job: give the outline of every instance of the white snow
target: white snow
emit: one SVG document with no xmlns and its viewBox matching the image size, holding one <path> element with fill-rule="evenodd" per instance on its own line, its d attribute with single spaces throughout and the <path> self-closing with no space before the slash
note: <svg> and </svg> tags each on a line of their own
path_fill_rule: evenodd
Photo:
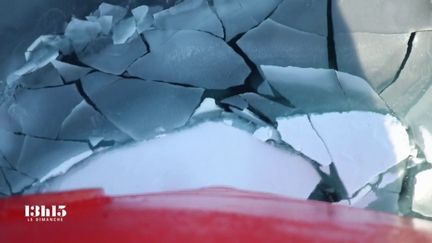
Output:
<svg viewBox="0 0 432 243">
<path fill-rule="evenodd" d="M 156 192 L 199 188 L 213 186 L 222 186 L 254 191 L 278 194 L 291 197 L 304 199 L 308 197 L 320 180 L 319 175 L 308 161 L 297 155 L 285 150 L 274 147 L 260 141 L 244 131 L 226 125 L 222 122 L 207 122 L 198 126 L 152 140 L 140 142 L 133 145 L 119 148 L 92 157 L 86 162 L 74 168 L 66 174 L 51 181 L 46 188 L 47 191 L 58 191 L 82 188 L 103 187 L 108 194 L 114 195 Z"/>
<path fill-rule="evenodd" d="M 423 127 L 425 126 L 420 126 L 418 129 L 419 133 L 421 136 L 422 143 L 420 145 L 422 149 L 426 159 L 428 162 L 432 163 L 432 135 L 428 128 Z"/>
<path fill-rule="evenodd" d="M 322 140 L 318 136 L 311 125 L 306 114 L 301 116 L 297 116 L 285 118 L 277 118 L 278 127 L 277 128 L 281 135 L 283 141 L 284 141 L 290 145 L 296 150 L 300 152 L 308 157 L 324 166 L 331 164 L 332 160 Z"/>
<path fill-rule="evenodd" d="M 432 197 L 432 171 L 430 168 L 429 170 L 421 172 L 416 175 L 416 181 L 413 199 L 413 203 L 412 207 L 413 211 L 417 212 L 425 216 L 432 217 L 432 205 L 431 201 Z"/>
</svg>

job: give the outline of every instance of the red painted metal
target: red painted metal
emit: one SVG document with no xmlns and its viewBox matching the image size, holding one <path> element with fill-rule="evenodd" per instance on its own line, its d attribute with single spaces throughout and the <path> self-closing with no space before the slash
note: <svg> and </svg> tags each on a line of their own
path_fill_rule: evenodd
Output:
<svg viewBox="0 0 432 243">
<path fill-rule="evenodd" d="M 101 190 L 89 190 L 13 197 L 0 200 L 0 242 L 151 242 L 333 242 L 399 242 L 403 243 L 414 242 L 432 242 L 432 223 L 423 220 L 404 218 L 392 215 L 317 202 L 294 200 L 272 195 L 240 191 L 224 188 L 211 188 L 201 190 L 115 197 L 105 196 Z M 24 205 L 60 205 L 66 205 L 67 214 L 61 222 L 28 222 L 28 218 L 24 214 Z"/>
</svg>

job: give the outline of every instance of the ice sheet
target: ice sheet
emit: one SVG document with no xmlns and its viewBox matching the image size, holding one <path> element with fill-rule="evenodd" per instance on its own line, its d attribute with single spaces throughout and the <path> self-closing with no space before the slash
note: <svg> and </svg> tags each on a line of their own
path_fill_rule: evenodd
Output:
<svg viewBox="0 0 432 243">
<path fill-rule="evenodd" d="M 106 85 L 100 90 L 89 96 L 102 113 L 117 127 L 135 140 L 140 140 L 150 138 L 160 133 L 184 126 L 200 103 L 203 90 L 198 88 L 190 88 L 158 82 L 148 81 L 137 79 L 120 79 Z"/>
<path fill-rule="evenodd" d="M 150 53 L 137 60 L 127 71 L 131 75 L 145 79 L 162 81 L 183 84 L 212 89 L 222 89 L 243 84 L 244 80 L 249 75 L 250 70 L 243 59 L 237 54 L 222 40 L 204 32 L 189 30 L 181 30 L 172 35 L 164 44 L 159 45 L 155 48 L 150 44 Z"/>
<path fill-rule="evenodd" d="M 257 27 L 249 31 L 236 42 L 243 52 L 257 65 L 297 66 L 298 67 L 328 68 L 327 38 L 321 36 L 297 30 L 283 25 L 269 19 L 267 19 Z"/>
<path fill-rule="evenodd" d="M 224 34 L 222 25 L 220 21 L 216 15 L 211 9 L 207 1 L 208 0 L 185 0 L 168 9 L 159 12 L 154 15 L 154 24 L 157 28 L 162 29 L 169 29 L 184 30 L 188 29 L 195 30 L 204 31 L 223 38 Z"/>
</svg>

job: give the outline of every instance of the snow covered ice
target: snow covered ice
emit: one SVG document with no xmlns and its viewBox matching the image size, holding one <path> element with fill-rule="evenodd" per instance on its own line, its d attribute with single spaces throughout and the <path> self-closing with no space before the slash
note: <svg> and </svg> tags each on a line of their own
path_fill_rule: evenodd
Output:
<svg viewBox="0 0 432 243">
<path fill-rule="evenodd" d="M 297 198 L 316 200 L 432 219 L 432 188 L 428 179 L 432 170 L 432 117 L 428 109 L 432 104 L 431 32 L 432 24 L 432 2 L 425 0 L 405 1 L 339 0 L 331 1 L 309 0 L 185 0 L 170 4 L 132 4 L 125 6 L 102 3 L 85 16 L 73 15 L 60 33 L 46 33 L 32 41 L 22 54 L 25 63 L 9 73 L 0 82 L 6 86 L 0 93 L 0 197 L 21 194 L 101 187 L 109 194 L 119 195 L 225 186 Z"/>
</svg>

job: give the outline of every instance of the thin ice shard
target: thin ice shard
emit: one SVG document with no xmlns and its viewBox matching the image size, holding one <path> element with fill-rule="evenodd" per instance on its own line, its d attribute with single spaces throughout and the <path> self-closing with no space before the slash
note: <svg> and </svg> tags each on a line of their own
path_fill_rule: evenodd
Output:
<svg viewBox="0 0 432 243">
<path fill-rule="evenodd" d="M 285 116 L 293 114 L 293 109 L 284 105 L 268 99 L 255 93 L 245 93 L 239 95 L 249 104 L 249 108 L 256 113 L 265 117 L 271 121 L 275 123 L 277 117 Z"/>
<path fill-rule="evenodd" d="M 246 32 L 252 28 L 258 25 L 274 10 L 281 0 L 268 0 L 264 1 L 260 0 L 213 0 L 214 7 L 225 28 L 225 39 L 229 41 L 236 36 L 242 33 Z"/>
<path fill-rule="evenodd" d="M 270 19 L 282 24 L 299 30 L 316 34 L 323 36 L 327 36 L 327 1 L 323 0 L 310 0 L 306 1 L 302 0 L 284 0 L 279 4 L 277 8 L 274 12 L 270 17 Z"/>
<path fill-rule="evenodd" d="M 334 39 L 336 48 L 338 70 L 352 74 L 363 78 L 369 81 L 376 91 L 380 92 L 392 82 L 401 65 L 405 55 L 408 41 L 410 37 L 410 33 L 402 34 L 382 34 L 360 33 L 351 33 L 349 34 L 336 34 Z"/>
<path fill-rule="evenodd" d="M 237 95 L 236 96 L 232 96 L 221 100 L 221 103 L 226 104 L 232 106 L 233 106 L 242 110 L 248 107 L 248 104 L 241 96 Z"/>
<path fill-rule="evenodd" d="M 69 39 L 64 36 L 54 35 L 43 35 L 39 37 L 26 49 L 25 56 L 26 61 L 28 61 L 33 58 L 31 57 L 38 52 L 38 50 L 45 48 L 52 48 L 57 50 L 63 54 L 68 54 L 72 51 L 72 47 Z"/>
<path fill-rule="evenodd" d="M 400 193 L 402 188 L 402 184 L 404 179 L 406 168 L 407 170 L 407 165 L 406 161 L 403 162 L 398 164 L 382 174 L 378 184 L 377 189 L 381 189 L 390 192 L 396 193 Z"/>
<path fill-rule="evenodd" d="M 293 147 L 293 148 L 311 159 L 324 166 L 329 166 L 332 162 L 332 158 L 324 143 L 312 126 L 307 116 L 302 114 L 301 116 L 285 117 L 281 117 L 276 120 L 278 124 L 277 129 L 281 135 L 282 140 Z"/>
<path fill-rule="evenodd" d="M 255 125 L 260 126 L 265 126 L 268 124 L 264 121 L 249 109 L 248 108 L 244 109 L 239 109 L 235 107 L 230 107 L 230 110 L 239 117 Z"/>
<path fill-rule="evenodd" d="M 202 32 L 190 30 L 181 30 L 172 35 L 165 43 L 154 48 L 150 43 L 151 52 L 139 59 L 128 69 L 128 73 L 133 76 L 151 80 L 157 80 L 176 83 L 183 84 L 212 89 L 222 89 L 243 84 L 245 78 L 249 75 L 250 71 L 244 60 L 227 45 L 224 41 L 209 34 Z"/>
<path fill-rule="evenodd" d="M 65 82 L 70 82 L 78 80 L 85 76 L 85 75 L 91 71 L 91 69 L 86 67 L 83 67 L 55 60 L 51 62 Z"/>
<path fill-rule="evenodd" d="M 376 192 L 375 190 L 376 198 L 376 199 L 372 201 L 368 204 L 366 208 L 370 210 L 374 210 L 377 211 L 390 213 L 397 214 L 400 212 L 399 203 L 399 194 L 397 193 L 390 192 L 383 190 L 377 190 Z"/>
<path fill-rule="evenodd" d="M 116 126 L 135 140 L 140 140 L 153 137 L 159 133 L 167 131 L 184 126 L 200 103 L 203 90 L 198 88 L 188 88 L 159 82 L 147 81 L 136 79 L 120 79 L 103 87 L 103 88 L 90 96 L 92 100 L 104 115 Z"/>
<path fill-rule="evenodd" d="M 262 95 L 274 97 L 276 96 L 273 89 L 270 85 L 265 79 L 257 88 L 257 93 Z"/>
<path fill-rule="evenodd" d="M 138 143 L 134 145 L 112 150 L 107 153 L 96 156 L 87 163 L 75 168 L 65 175 L 49 182 L 46 186 L 46 191 L 59 191 L 82 188 L 102 187 L 109 195 L 115 195 L 156 192 L 200 188 L 210 186 L 224 186 L 277 194 L 304 199 L 308 197 L 320 180 L 319 176 L 307 160 L 290 152 L 275 148 L 256 139 L 246 132 L 218 123 L 207 122 L 196 127 L 171 134 L 158 139 Z M 202 137 L 206 137 L 206 142 L 202 142 Z M 111 177 L 113 180 L 105 180 Z"/>
<path fill-rule="evenodd" d="M 208 4 L 207 0 L 186 0 L 168 9 L 159 12 L 154 15 L 154 24 L 157 28 L 162 29 L 168 29 L 185 30 L 189 29 L 194 30 L 198 30 L 208 32 L 223 38 L 224 34 L 221 22 L 219 20 Z"/>
<path fill-rule="evenodd" d="M 23 75 L 19 80 L 19 82 L 23 87 L 28 88 L 42 88 L 52 86 L 58 86 L 63 85 L 63 81 L 57 70 L 52 64 L 49 64 L 33 72 Z"/>
<path fill-rule="evenodd" d="M 320 115 L 310 115 L 311 121 L 316 130 L 326 145 L 332 157 L 339 175 L 349 195 L 351 195 L 367 183 L 377 175 L 406 159 L 410 155 L 411 149 L 408 135 L 403 125 L 395 118 L 389 115 L 382 115 L 377 113 L 367 112 L 348 112 L 346 113 L 327 113 Z M 375 137 L 380 139 L 371 139 L 371 133 Z"/>
<path fill-rule="evenodd" d="M 54 60 L 59 56 L 59 51 L 57 47 L 46 45 L 42 45 L 37 47 L 34 51 L 32 51 L 26 63 L 20 68 L 11 74 L 6 79 L 8 86 L 16 86 L 18 81 L 21 76 L 32 72 L 44 67 Z"/>
<path fill-rule="evenodd" d="M 255 64 L 260 65 L 295 66 L 299 67 L 328 68 L 327 38 L 321 36 L 297 30 L 283 25 L 269 19 L 267 19 L 257 27 L 249 31 L 236 42 L 242 50 Z"/>
<path fill-rule="evenodd" d="M 41 179 L 57 167 L 74 157 L 83 153 L 91 151 L 86 143 L 59 141 L 35 138 L 26 136 L 20 158 L 16 166 L 17 169 L 35 178 Z"/>
<path fill-rule="evenodd" d="M 99 23 L 90 21 L 82 20 L 73 17 L 66 27 L 64 36 L 71 40 L 73 46 L 76 51 L 80 51 L 84 49 L 87 45 L 89 43 L 95 40 L 99 34 L 102 30 L 102 29 Z"/>
<path fill-rule="evenodd" d="M 113 44 L 112 39 L 107 37 L 100 37 L 89 44 L 83 51 L 78 53 L 79 60 L 87 65 L 103 72 L 119 75 L 123 73 L 135 60 L 142 56 L 148 51 L 146 46 L 140 37 L 136 37 L 123 44 Z"/>
<path fill-rule="evenodd" d="M 113 17 L 111 16 L 102 16 L 98 17 L 94 16 L 87 16 L 86 19 L 92 22 L 98 23 L 100 25 L 102 34 L 107 35 L 109 34 L 112 28 L 113 24 Z"/>
<path fill-rule="evenodd" d="M 100 16 L 112 16 L 113 19 L 113 23 L 117 23 L 126 16 L 127 12 L 127 9 L 121 6 L 109 4 L 104 2 L 105 3 L 100 4 L 98 8 L 97 15 Z"/>
<path fill-rule="evenodd" d="M 22 128 L 22 132 L 25 134 L 34 136 L 52 138 L 56 138 L 63 120 L 69 115 L 72 110 L 82 99 L 75 86 L 71 85 L 60 86 L 60 87 L 31 90 L 21 90 L 16 92 L 16 102 L 12 106 L 14 118 L 18 121 Z"/>
<path fill-rule="evenodd" d="M 418 0 L 414 1 L 396 0 L 383 0 L 379 1 L 373 0 L 337 0 L 332 2 L 332 6 L 333 20 L 335 33 L 362 32 L 391 34 L 398 33 L 408 33 L 416 31 L 432 29 L 432 3 L 428 0 Z"/>
<path fill-rule="evenodd" d="M 134 17 L 136 25 L 136 30 L 139 34 L 150 28 L 153 23 L 153 16 L 150 12 L 149 6 L 143 5 L 141 6 L 140 6 L 131 10 L 132 13 Z"/>
<path fill-rule="evenodd" d="M 126 43 L 129 39 L 135 36 L 136 36 L 136 25 L 134 17 L 130 17 L 120 21 L 118 24 L 113 27 L 113 36 L 112 36 L 114 45 L 115 44 L 122 44 Z"/>
<path fill-rule="evenodd" d="M 66 117 L 62 124 L 59 136 L 60 139 L 78 140 L 91 140 L 94 138 L 100 138 L 104 140 L 122 142 L 126 141 L 130 139 L 127 135 L 122 132 L 117 128 L 109 121 L 84 101 L 83 101 L 75 107 L 72 111 L 68 117 Z"/>
</svg>

